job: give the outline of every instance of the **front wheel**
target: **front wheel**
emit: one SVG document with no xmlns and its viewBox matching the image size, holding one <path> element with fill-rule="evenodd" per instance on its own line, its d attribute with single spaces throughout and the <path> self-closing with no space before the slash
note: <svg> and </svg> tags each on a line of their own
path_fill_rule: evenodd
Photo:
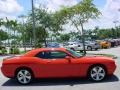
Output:
<svg viewBox="0 0 120 90">
<path fill-rule="evenodd" d="M 16 74 L 16 78 L 19 83 L 24 85 L 28 84 L 32 81 L 33 77 L 31 72 L 29 70 L 25 69 L 23 69 L 19 70 Z"/>
<path fill-rule="evenodd" d="M 90 70 L 88 76 L 90 80 L 100 82 L 98 81 L 102 81 L 106 76 L 106 71 L 104 67 L 99 65 L 95 66 L 93 66 Z"/>
<path fill-rule="evenodd" d="M 96 52 L 98 49 L 99 48 L 95 48 Z"/>
<path fill-rule="evenodd" d="M 69 48 L 74 51 L 76 50 L 73 48 Z"/>
</svg>

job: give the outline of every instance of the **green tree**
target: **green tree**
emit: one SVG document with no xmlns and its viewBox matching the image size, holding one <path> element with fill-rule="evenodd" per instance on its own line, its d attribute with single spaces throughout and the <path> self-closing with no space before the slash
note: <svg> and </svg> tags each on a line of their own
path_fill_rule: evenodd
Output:
<svg viewBox="0 0 120 90">
<path fill-rule="evenodd" d="M 81 37 L 79 33 L 77 32 L 71 31 L 69 34 L 71 40 L 77 40 L 75 39 L 80 40 L 81 38 Z"/>
<path fill-rule="evenodd" d="M 7 32 L 6 32 L 1 29 L 0 32 L 0 45 L 2 40 L 3 41 L 7 39 L 8 39 L 8 35 Z"/>
<path fill-rule="evenodd" d="M 41 40 L 42 41 L 46 44 L 45 45 L 47 44 L 47 40 L 45 40 L 51 36 L 48 35 L 53 35 L 53 33 L 55 38 L 56 36 L 59 32 L 63 30 L 62 27 L 62 26 L 64 23 L 65 21 L 61 18 L 63 18 L 61 14 L 57 11 L 53 13 L 49 12 L 48 13 L 48 9 L 44 8 L 40 6 L 40 7 L 35 9 L 35 14 L 36 28 L 37 30 L 39 30 L 35 32 L 38 32 L 39 31 L 41 34 L 38 34 L 43 37 L 38 39 L 40 40 L 36 40 L 39 41 L 38 44 Z M 32 18 L 29 19 L 31 20 L 27 20 L 31 23 L 32 23 Z M 36 33 L 36 36 L 39 36 L 37 34 L 39 33 Z M 30 16 L 31 18 L 31 13 Z"/>
<path fill-rule="evenodd" d="M 68 34 L 61 34 L 60 36 L 60 40 L 61 42 L 65 42 L 69 41 L 70 37 L 70 35 Z"/>
<path fill-rule="evenodd" d="M 13 35 L 12 37 L 12 32 L 16 33 L 15 32 L 15 29 L 17 25 L 17 21 L 11 20 L 9 20 L 6 16 L 6 21 L 4 23 L 4 27 L 5 25 L 8 35 L 8 44 L 10 47 L 10 38 L 11 40 L 13 36 L 14 37 Z"/>
<path fill-rule="evenodd" d="M 1 17 L 0 19 L 0 28 L 3 24 L 4 26 L 4 21 Z"/>
<path fill-rule="evenodd" d="M 82 0 L 81 2 L 76 5 L 75 5 L 71 7 L 65 7 L 59 11 L 61 15 L 62 13 L 63 17 L 66 17 L 65 21 L 66 20 L 70 20 L 75 27 L 82 36 L 82 38 L 84 49 L 84 53 L 86 53 L 85 49 L 84 38 L 84 29 L 83 25 L 89 21 L 91 19 L 96 19 L 101 13 L 100 12 L 93 3 L 93 0 Z M 81 28 L 79 28 L 80 25 Z M 82 33 L 81 31 L 82 29 Z"/>
</svg>

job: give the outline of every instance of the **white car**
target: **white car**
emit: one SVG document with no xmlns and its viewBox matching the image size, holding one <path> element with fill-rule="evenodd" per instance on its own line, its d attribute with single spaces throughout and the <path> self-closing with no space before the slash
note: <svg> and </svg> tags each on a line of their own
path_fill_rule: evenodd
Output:
<svg viewBox="0 0 120 90">
<path fill-rule="evenodd" d="M 83 46 L 82 43 L 79 43 L 79 44 L 76 42 L 67 42 L 66 45 L 65 43 L 63 47 L 77 51 L 83 50 Z M 87 47 L 85 46 L 86 51 L 87 49 Z"/>
</svg>

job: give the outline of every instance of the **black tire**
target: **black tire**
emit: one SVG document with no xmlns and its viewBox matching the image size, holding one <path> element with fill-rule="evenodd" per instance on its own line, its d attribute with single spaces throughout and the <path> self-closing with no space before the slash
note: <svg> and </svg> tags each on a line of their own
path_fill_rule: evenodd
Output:
<svg viewBox="0 0 120 90">
<path fill-rule="evenodd" d="M 15 77 L 18 83 L 23 84 L 21 85 L 26 85 L 31 83 L 33 80 L 33 72 L 32 74 L 31 70 L 27 69 L 20 69 L 16 71 L 16 76 Z"/>
<path fill-rule="evenodd" d="M 75 51 L 74 47 L 73 49 L 72 47 L 71 50 Z"/>
<path fill-rule="evenodd" d="M 96 52 L 98 49 L 99 48 L 95 48 Z"/>
<path fill-rule="evenodd" d="M 87 49 L 88 51 L 92 51 L 92 47 L 90 46 L 88 46 Z"/>
<path fill-rule="evenodd" d="M 101 65 L 95 65 L 89 68 L 89 70 L 88 70 L 88 79 L 92 81 L 99 82 L 103 80 L 104 80 L 107 74 L 107 72 L 104 66 Z M 97 72 L 95 72 L 95 68 L 96 68 Z M 99 68 L 99 69 L 98 69 Z M 97 69 L 98 69 L 98 70 Z M 100 70 L 100 71 L 99 70 Z M 99 72 L 98 72 L 99 71 Z"/>
</svg>

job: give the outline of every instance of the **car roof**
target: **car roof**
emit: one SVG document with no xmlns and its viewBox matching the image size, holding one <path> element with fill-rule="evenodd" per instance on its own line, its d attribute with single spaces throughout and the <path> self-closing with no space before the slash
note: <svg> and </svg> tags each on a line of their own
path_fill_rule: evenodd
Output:
<svg viewBox="0 0 120 90">
<path fill-rule="evenodd" d="M 36 49 L 32 49 L 35 50 L 41 51 L 48 50 L 65 50 L 65 48 L 38 48 Z"/>
<path fill-rule="evenodd" d="M 50 51 L 48 50 L 53 51 L 51 50 L 56 51 L 58 51 L 56 50 L 61 51 L 66 51 L 66 49 L 64 48 L 36 48 L 38 49 L 34 49 L 30 51 L 23 55 L 24 56 L 34 56 L 38 53 L 42 51 Z"/>
</svg>

